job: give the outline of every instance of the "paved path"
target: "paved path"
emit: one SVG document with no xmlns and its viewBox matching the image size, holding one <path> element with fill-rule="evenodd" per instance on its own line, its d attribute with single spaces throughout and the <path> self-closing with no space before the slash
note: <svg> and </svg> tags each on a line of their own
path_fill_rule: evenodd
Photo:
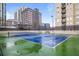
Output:
<svg viewBox="0 0 79 59">
<path fill-rule="evenodd" d="M 79 31 L 60 31 L 48 30 L 23 30 L 23 31 L 0 31 L 0 34 L 8 34 L 8 32 L 12 33 L 13 32 L 13 33 L 16 32 L 14 33 L 19 32 L 27 32 L 40 33 L 45 33 L 58 34 L 72 34 L 76 35 L 77 34 L 78 36 L 79 32 Z"/>
</svg>

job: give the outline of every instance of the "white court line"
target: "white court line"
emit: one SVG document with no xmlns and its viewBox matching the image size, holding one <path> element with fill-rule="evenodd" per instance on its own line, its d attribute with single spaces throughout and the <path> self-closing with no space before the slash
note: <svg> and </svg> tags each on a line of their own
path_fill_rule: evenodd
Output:
<svg viewBox="0 0 79 59">
<path fill-rule="evenodd" d="M 49 47 L 49 48 L 54 48 L 56 47 L 65 41 L 68 40 L 73 35 L 70 35 L 69 37 L 52 47 L 49 47 L 50 46 L 44 45 L 45 46 Z M 32 37 L 30 37 L 30 38 L 35 38 L 35 37 L 38 37 L 38 35 L 37 36 L 32 36 Z M 29 38 L 27 37 L 27 38 Z M 22 37 L 23 38 L 23 37 Z M 43 44 L 42 45 L 43 45 Z"/>
<path fill-rule="evenodd" d="M 43 44 L 41 45 L 49 48 L 54 48 L 54 49 L 59 45 L 63 43 L 65 41 L 72 37 L 72 35 L 69 36 L 69 37 L 59 43 L 52 47 L 51 47 L 47 45 Z"/>
<path fill-rule="evenodd" d="M 59 45 L 66 41 L 67 40 L 72 37 L 72 35 L 70 36 L 64 40 L 53 47 L 54 48 L 55 48 Z"/>
</svg>

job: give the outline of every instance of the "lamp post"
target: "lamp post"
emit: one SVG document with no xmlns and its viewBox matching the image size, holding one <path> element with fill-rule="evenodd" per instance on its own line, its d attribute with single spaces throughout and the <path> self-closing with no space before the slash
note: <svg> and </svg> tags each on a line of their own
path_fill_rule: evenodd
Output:
<svg viewBox="0 0 79 59">
<path fill-rule="evenodd" d="M 53 20 L 53 16 L 51 16 L 52 20 Z M 52 22 L 52 26 L 53 25 L 53 22 Z M 53 30 L 53 26 L 52 27 Z"/>
</svg>

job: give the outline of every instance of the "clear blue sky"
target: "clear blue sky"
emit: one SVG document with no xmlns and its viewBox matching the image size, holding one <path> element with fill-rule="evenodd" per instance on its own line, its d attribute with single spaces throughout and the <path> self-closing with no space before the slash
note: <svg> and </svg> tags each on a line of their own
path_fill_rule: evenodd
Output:
<svg viewBox="0 0 79 59">
<path fill-rule="evenodd" d="M 53 21 L 55 18 L 55 4 L 53 3 L 7 3 L 6 5 L 7 15 L 7 19 L 13 19 L 14 18 L 14 14 L 17 9 L 23 7 L 23 6 L 28 7 L 34 9 L 34 8 L 38 8 L 39 10 L 42 14 L 42 22 L 46 23 L 50 23 L 51 27 L 53 23 L 53 27 L 54 26 L 54 22 Z M 52 15 L 53 17 L 54 18 L 51 17 Z"/>
</svg>

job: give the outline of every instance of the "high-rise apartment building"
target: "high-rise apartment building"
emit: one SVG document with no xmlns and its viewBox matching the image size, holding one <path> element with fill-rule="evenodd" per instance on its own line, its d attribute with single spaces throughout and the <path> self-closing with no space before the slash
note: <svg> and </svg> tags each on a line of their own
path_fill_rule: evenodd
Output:
<svg viewBox="0 0 79 59">
<path fill-rule="evenodd" d="M 33 20 L 34 18 L 33 22 L 33 26 L 35 29 L 39 29 L 42 24 L 42 16 L 40 12 L 39 13 L 39 9 L 35 8 L 33 12 Z"/>
<path fill-rule="evenodd" d="M 56 28 L 58 30 L 78 30 L 79 28 L 79 6 L 78 8 L 79 4 L 75 3 L 59 3 L 57 4 L 56 5 L 56 22 L 55 20 L 56 24 L 55 22 Z"/>
<path fill-rule="evenodd" d="M 6 4 L 4 3 L 0 3 L 0 29 L 6 28 Z"/>
<path fill-rule="evenodd" d="M 23 15 L 21 14 L 23 10 L 27 9 L 24 7 L 21 8 L 19 8 L 15 13 L 14 18 L 17 20 L 18 24 L 21 24 L 22 20 L 21 16 Z"/>
<path fill-rule="evenodd" d="M 33 9 L 29 8 L 22 8 L 18 10 L 15 14 L 15 18 L 17 21 L 19 25 L 19 27 L 23 28 L 24 29 L 39 29 L 40 24 L 41 26 L 41 21 L 42 17 L 41 19 L 41 14 L 37 8 Z"/>
<path fill-rule="evenodd" d="M 27 8 L 23 11 L 22 12 L 21 14 L 23 15 L 21 16 L 22 18 L 21 21 L 22 19 L 22 24 L 24 29 L 32 29 L 33 21 L 33 10 L 31 8 Z"/>
</svg>

